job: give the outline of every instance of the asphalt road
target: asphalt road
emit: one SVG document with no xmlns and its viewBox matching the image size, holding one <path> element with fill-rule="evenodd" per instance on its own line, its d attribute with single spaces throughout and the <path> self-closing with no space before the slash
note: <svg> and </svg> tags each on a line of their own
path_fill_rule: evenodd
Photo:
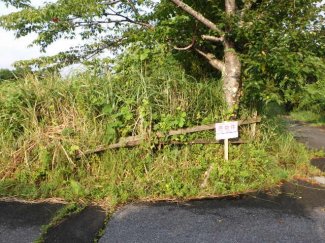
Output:
<svg viewBox="0 0 325 243">
<path fill-rule="evenodd" d="M 0 201 L 0 243 L 31 243 L 37 240 L 41 235 L 41 227 L 50 223 L 52 218 L 56 215 L 57 211 L 65 205 L 59 204 L 50 204 L 48 203 L 32 204 L 17 202 L 8 202 Z M 45 243 L 92 243 L 104 225 L 106 218 L 106 213 L 100 207 L 87 207 L 78 214 L 64 220 L 58 225 L 56 227 L 50 228 L 44 238 Z"/>
<path fill-rule="evenodd" d="M 316 127 L 308 126 L 308 124 L 298 121 L 294 121 L 290 120 L 291 124 L 291 130 L 296 134 L 295 138 L 299 141 L 306 143 L 309 148 L 321 149 L 325 149 L 325 127 Z"/>
<path fill-rule="evenodd" d="M 57 211 L 62 207 L 62 205 L 56 204 L 47 204 L 43 203 L 39 204 L 31 204 L 16 202 L 6 202 L 0 201 L 0 243 L 27 243 L 32 242 L 39 238 L 41 231 L 41 226 L 48 224 Z"/>
<path fill-rule="evenodd" d="M 205 200 L 189 202 L 185 204 L 167 203 L 158 203 L 154 204 L 140 203 L 126 206 L 114 214 L 107 226 L 104 236 L 100 239 L 99 243 L 121 243 L 184 242 L 217 242 L 232 243 L 239 242 L 243 243 L 266 242 L 307 243 L 325 243 L 325 187 L 316 186 L 303 182 L 295 182 L 287 183 L 280 187 L 278 192 L 273 192 L 247 195 L 237 198 L 227 198 L 216 200 Z"/>
<path fill-rule="evenodd" d="M 98 207 L 87 207 L 77 215 L 74 215 L 69 218 L 65 220 L 60 224 L 53 228 L 50 228 L 44 238 L 44 243 L 88 243 L 93 242 L 103 227 L 106 219 L 106 214 L 104 210 Z"/>
</svg>

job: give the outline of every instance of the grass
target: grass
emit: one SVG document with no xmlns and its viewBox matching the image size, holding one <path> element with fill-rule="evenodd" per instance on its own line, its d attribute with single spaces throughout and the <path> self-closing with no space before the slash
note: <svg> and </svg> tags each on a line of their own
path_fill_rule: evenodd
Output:
<svg viewBox="0 0 325 243">
<path fill-rule="evenodd" d="M 44 237 L 47 233 L 49 229 L 54 227 L 58 225 L 67 218 L 73 215 L 80 213 L 85 207 L 76 203 L 71 203 L 67 205 L 60 209 L 52 219 L 51 222 L 47 225 L 42 226 L 41 232 L 41 236 L 33 243 L 40 243 L 44 242 Z"/>
<path fill-rule="evenodd" d="M 237 193 L 253 189 L 262 189 L 285 179 L 290 179 L 299 170 L 306 170 L 309 157 L 302 146 L 295 144 L 293 140 L 273 140 L 281 146 L 275 146 L 265 141 L 260 145 L 255 143 L 230 147 L 230 161 L 226 162 L 222 158 L 222 147 L 218 145 L 210 145 L 206 146 L 198 145 L 180 148 L 174 147 L 168 147 L 158 152 L 149 151 L 145 149 L 122 149 L 114 151 L 109 151 L 101 155 L 95 155 L 89 158 L 85 167 L 80 166 L 76 171 L 70 170 L 71 175 L 60 183 L 62 176 L 61 171 L 49 171 L 46 179 L 38 185 L 31 183 L 27 184 L 23 196 L 42 197 L 58 196 L 73 201 L 78 199 L 99 201 L 104 199 L 112 206 L 132 200 L 183 199 L 195 197 Z M 204 173 L 208 168 L 210 164 L 214 165 L 207 188 L 201 188 L 200 186 L 204 178 Z M 21 196 L 23 192 L 19 186 L 21 182 L 17 181 L 16 187 L 10 188 L 7 193 L 14 193 Z M 7 192 L 1 189 L 2 193 Z M 270 148 L 263 147 L 268 145 Z"/>
<path fill-rule="evenodd" d="M 301 121 L 309 123 L 314 126 L 324 126 L 325 124 L 325 115 L 320 113 L 318 114 L 312 111 L 295 111 L 290 113 L 290 118 Z"/>
<path fill-rule="evenodd" d="M 317 158 L 325 158 L 325 149 L 322 149 L 318 150 L 313 150 L 313 156 Z"/>
<path fill-rule="evenodd" d="M 156 69 L 149 77 L 136 69 L 123 70 L 113 74 L 108 73 L 98 76 L 87 73 L 79 74 L 63 80 L 55 74 L 40 78 L 31 75 L 15 82 L 1 82 L 0 90 L 0 196 L 17 196 L 27 198 L 41 198 L 58 197 L 70 201 L 105 201 L 112 207 L 118 204 L 136 200 L 181 199 L 237 193 L 255 189 L 262 189 L 283 180 L 292 178 L 296 172 L 308 174 L 310 155 L 303 146 L 295 142 L 279 119 L 271 119 L 258 126 L 256 139 L 252 140 L 249 135 L 250 126 L 241 128 L 240 134 L 249 143 L 237 146 L 230 146 L 230 161 L 223 160 L 223 149 L 221 145 L 188 145 L 182 146 L 170 145 L 160 148 L 156 146 L 153 132 L 207 124 L 228 119 L 230 115 L 225 112 L 221 83 L 208 78 L 197 81 L 181 72 L 179 67 Z M 119 138 L 133 135 L 147 136 L 153 140 L 135 148 L 125 148 L 107 151 L 101 154 L 94 154 L 76 159 L 75 154 L 104 144 L 113 143 Z M 204 133 L 178 136 L 173 138 L 184 141 L 199 138 L 214 138 L 213 131 Z M 206 171 L 213 164 L 209 182 L 205 188 L 201 187 Z"/>
</svg>

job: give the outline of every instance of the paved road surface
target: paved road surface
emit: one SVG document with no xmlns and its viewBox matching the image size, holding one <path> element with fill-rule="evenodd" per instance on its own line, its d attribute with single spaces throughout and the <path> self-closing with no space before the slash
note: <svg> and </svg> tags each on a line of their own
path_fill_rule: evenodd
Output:
<svg viewBox="0 0 325 243">
<path fill-rule="evenodd" d="M 307 243 L 325 243 L 325 187 L 320 187 L 302 182 L 298 183 L 287 183 L 280 188 L 281 194 L 277 196 L 268 194 L 248 195 L 243 198 L 228 198 L 221 200 L 205 200 L 190 202 L 184 205 L 173 203 L 159 203 L 155 204 L 141 203 L 126 206 L 114 214 L 107 226 L 104 236 L 100 239 L 99 243 L 122 243 L 181 242 L 188 243 L 195 242 L 254 243 L 266 242 Z"/>
<path fill-rule="evenodd" d="M 14 202 L 9 203 L 0 201 L 0 243 L 25 243 L 32 242 L 37 239 L 40 235 L 41 231 L 41 226 L 50 223 L 51 219 L 55 214 L 62 206 L 57 204 L 29 204 Z"/>
<path fill-rule="evenodd" d="M 64 221 L 56 227 L 50 229 L 44 238 L 46 243 L 83 243 L 94 242 L 94 240 L 97 236 L 99 232 L 103 227 L 106 219 L 106 214 L 104 210 L 100 208 L 96 207 L 87 207 L 82 211 L 78 214 L 71 217 Z"/>
<path fill-rule="evenodd" d="M 299 141 L 306 143 L 309 148 L 324 149 L 325 149 L 325 127 L 315 127 L 309 126 L 306 124 L 302 122 L 298 121 L 292 121 L 291 119 L 292 126 L 291 124 L 291 129 L 296 135 L 296 139 Z"/>
<path fill-rule="evenodd" d="M 65 205 L 59 204 L 50 204 L 46 203 L 38 204 L 31 204 L 15 202 L 0 202 L 0 243 L 32 243 L 40 237 L 41 233 L 41 227 L 50 223 L 52 218 L 54 217 L 58 210 Z M 97 207 L 86 207 L 81 213 L 70 217 L 57 226 L 48 230 L 48 232 L 44 238 L 44 243 L 88 243 L 93 242 L 101 229 L 103 228 L 106 217 L 106 213 L 101 209 Z"/>
</svg>

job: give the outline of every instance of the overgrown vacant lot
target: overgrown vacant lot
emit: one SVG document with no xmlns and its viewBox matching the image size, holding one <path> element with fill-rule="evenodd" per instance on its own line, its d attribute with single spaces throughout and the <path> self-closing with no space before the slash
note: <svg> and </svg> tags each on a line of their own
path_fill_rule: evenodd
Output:
<svg viewBox="0 0 325 243">
<path fill-rule="evenodd" d="M 293 138 L 286 130 L 285 123 L 278 118 L 265 116 L 259 125 L 254 139 L 250 134 L 250 125 L 240 127 L 240 136 L 248 142 L 241 145 L 230 145 L 230 161 L 223 160 L 223 145 L 186 145 L 186 142 L 197 138 L 214 139 L 214 132 L 204 132 L 187 135 L 181 135 L 164 139 L 185 142 L 185 145 L 172 145 L 158 146 L 158 138 L 154 135 L 157 131 L 164 133 L 170 130 L 233 119 L 226 113 L 219 82 L 206 78 L 199 81 L 180 72 L 166 71 L 162 72 L 158 70 L 149 77 L 138 71 L 132 71 L 98 75 L 81 74 L 65 79 L 52 75 L 41 77 L 29 75 L 24 79 L 1 83 L 0 92 L 0 195 L 33 198 L 60 197 L 66 200 L 84 200 L 105 201 L 111 205 L 132 200 L 145 200 L 187 198 L 237 193 L 253 189 L 261 189 L 275 184 L 285 179 L 289 179 L 297 173 L 308 173 L 309 155 L 303 146 L 295 142 Z M 117 142 L 120 137 L 139 135 L 149 138 L 143 144 L 134 148 L 122 148 L 99 153 L 83 155 L 85 151 L 99 146 Z M 201 187 L 206 171 L 213 165 L 207 187 Z M 242 119 L 248 117 L 248 112 L 242 111 Z"/>
<path fill-rule="evenodd" d="M 325 64 L 324 17 L 325 5 L 318 0 L 291 1 L 255 0 L 239 0 L 209 1 L 182 0 L 101 1 L 59 0 L 55 1 L 1 0 L 0 1 L 18 9 L 0 17 L 0 27 L 13 32 L 16 38 L 36 34 L 30 46 L 39 46 L 42 52 L 60 39 L 82 39 L 80 45 L 60 51 L 54 55 L 19 61 L 14 64 L 16 70 L 0 70 L 0 196 L 15 196 L 33 199 L 38 198 L 60 197 L 68 201 L 104 201 L 111 206 L 134 200 L 185 199 L 230 194 L 262 189 L 290 179 L 296 175 L 307 176 L 313 168 L 309 166 L 310 153 L 293 139 L 281 117 L 284 112 L 295 112 L 291 116 L 324 125 L 325 103 Z M 258 116 L 262 118 L 262 123 L 241 125 L 239 132 L 242 144 L 230 145 L 229 162 L 223 159 L 223 144 L 190 144 L 194 140 L 214 140 L 214 131 L 168 136 L 169 131 L 233 120 L 249 120 Z M 87 70 L 65 78 L 57 74 L 62 68 L 79 63 Z M 135 137 L 142 142 L 133 147 L 125 146 L 128 137 Z M 116 148 L 107 149 L 108 144 Z"/>
</svg>

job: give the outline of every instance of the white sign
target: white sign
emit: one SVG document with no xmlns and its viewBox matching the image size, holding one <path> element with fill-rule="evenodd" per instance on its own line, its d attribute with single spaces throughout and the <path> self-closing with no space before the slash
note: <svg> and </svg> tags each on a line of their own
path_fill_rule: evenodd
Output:
<svg viewBox="0 0 325 243">
<path fill-rule="evenodd" d="M 215 123 L 216 135 L 216 140 L 229 139 L 234 138 L 238 138 L 238 122 L 236 121 L 232 122 Z"/>
</svg>

